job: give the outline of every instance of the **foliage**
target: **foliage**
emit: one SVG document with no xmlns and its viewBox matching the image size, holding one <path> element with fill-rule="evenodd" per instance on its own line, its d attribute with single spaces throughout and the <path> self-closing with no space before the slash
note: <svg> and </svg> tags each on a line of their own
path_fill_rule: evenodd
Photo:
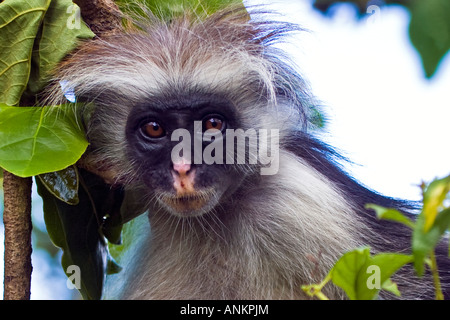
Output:
<svg viewBox="0 0 450 320">
<path fill-rule="evenodd" d="M 169 19 L 174 16 L 181 14 L 189 10 L 200 16 L 207 16 L 228 5 L 242 5 L 242 0 L 210 0 L 206 1 L 190 0 L 142 0 L 137 2 L 128 0 L 119 0 L 116 1 L 123 12 L 138 14 L 142 13 L 142 8 L 147 8 L 143 10 L 149 10 L 158 17 L 162 19 Z"/>
<path fill-rule="evenodd" d="M 49 72 L 61 59 L 75 48 L 79 40 L 93 37 L 92 33 L 85 25 L 81 25 L 79 29 L 67 27 L 72 16 L 67 13 L 68 9 L 75 4 L 68 0 L 32 0 L 28 1 L 8 0 L 0 4 L 0 88 L 0 102 L 12 106 L 18 105 L 23 95 L 31 96 L 39 92 L 48 80 Z"/>
<path fill-rule="evenodd" d="M 436 299 L 442 300 L 443 296 L 440 285 L 439 274 L 435 254 L 435 248 L 442 239 L 448 229 L 450 231 L 450 206 L 445 204 L 445 200 L 450 194 L 450 176 L 442 179 L 436 179 L 427 186 L 423 185 L 423 204 L 422 211 L 414 222 L 397 210 L 371 204 L 366 207 L 374 210 L 379 218 L 403 224 L 413 229 L 411 242 L 413 254 L 409 255 L 394 253 L 380 253 L 373 256 L 370 255 L 370 248 L 359 248 L 344 254 L 335 264 L 325 279 L 320 284 L 306 285 L 302 289 L 309 295 L 324 299 L 328 299 L 320 290 L 330 281 L 344 290 L 348 297 L 353 300 L 369 300 L 377 298 L 380 290 L 384 289 L 397 295 L 401 294 L 395 284 L 389 278 L 405 265 L 412 262 L 419 277 L 424 276 L 425 264 L 430 267 L 436 291 Z"/>
<path fill-rule="evenodd" d="M 351 3 L 355 5 L 360 15 L 373 14 L 379 14 L 372 9 L 385 4 L 392 5 L 401 5 L 409 10 L 411 18 L 409 28 L 409 33 L 410 39 L 419 54 L 421 58 L 424 71 L 427 78 L 431 78 L 436 72 L 440 62 L 450 49 L 450 12 L 450 1 L 446 0 L 387 0 L 383 1 L 377 0 L 373 1 L 361 0 L 315 0 L 314 5 L 317 9 L 324 13 L 332 12 L 331 8 L 337 3 Z"/>
<path fill-rule="evenodd" d="M 75 163 L 85 151 L 88 144 L 84 135 L 84 129 L 78 125 L 74 107 L 70 105 L 55 106 L 38 108 L 34 107 L 13 107 L 0 103 L 0 166 L 20 177 L 34 176 L 43 173 L 61 170 Z"/>
<path fill-rule="evenodd" d="M 427 77 L 430 78 L 435 74 L 440 62 L 450 49 L 450 19 L 450 2 L 447 0 L 437 0 L 419 1 L 415 0 L 409 7 L 411 14 L 411 20 L 409 28 L 410 39 L 412 43 L 421 56 L 424 70 Z"/>
<path fill-rule="evenodd" d="M 81 283 L 80 291 L 85 299 L 100 299 L 101 295 L 105 272 L 113 273 L 120 270 L 108 253 L 103 226 L 103 218 L 106 213 L 108 203 L 106 200 L 112 191 L 109 186 L 105 185 L 101 178 L 72 166 L 57 174 L 70 182 L 70 184 L 62 184 L 62 186 L 70 185 L 74 186 L 79 182 L 81 187 L 77 190 L 73 189 L 61 190 L 59 194 L 64 196 L 55 197 L 44 184 L 45 177 L 38 176 L 41 179 L 36 180 L 39 194 L 44 200 L 45 223 L 50 237 L 55 245 L 63 249 L 62 264 L 64 270 L 68 270 L 69 266 L 76 266 L 80 267 Z M 62 200 L 69 194 L 73 195 L 76 190 L 76 198 L 72 196 Z M 69 204 L 76 201 L 77 205 Z"/>
</svg>

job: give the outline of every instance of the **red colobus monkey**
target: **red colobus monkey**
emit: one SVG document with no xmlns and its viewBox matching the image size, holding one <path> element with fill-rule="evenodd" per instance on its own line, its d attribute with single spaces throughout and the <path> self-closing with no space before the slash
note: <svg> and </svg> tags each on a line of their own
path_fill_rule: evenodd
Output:
<svg viewBox="0 0 450 320">
<path fill-rule="evenodd" d="M 343 252 L 368 244 L 374 253 L 381 251 L 407 251 L 410 243 L 410 231 L 396 223 L 378 221 L 372 212 L 365 210 L 365 204 L 374 203 L 407 211 L 411 210 L 409 203 L 382 196 L 364 187 L 345 173 L 339 165 L 340 156 L 315 137 L 312 108 L 314 101 L 305 82 L 274 44 L 287 33 L 298 28 L 288 23 L 249 20 L 247 10 L 234 8 L 216 13 L 203 19 L 189 13 L 166 22 L 149 15 L 148 21 L 137 29 L 86 42 L 60 66 L 55 80 L 68 82 L 79 102 L 95 103 L 95 110 L 85 118 L 91 155 L 107 166 L 110 173 L 108 182 L 138 193 L 147 210 L 149 224 L 141 227 L 139 239 L 124 259 L 124 271 L 107 279 L 106 297 L 122 299 L 307 299 L 300 285 L 321 281 Z M 404 298 L 433 298 L 433 288 L 421 280 L 414 281 L 410 269 L 398 273 L 396 279 Z M 445 296 L 449 297 L 449 260 L 442 259 Z M 343 292 L 334 286 L 325 286 L 324 293 L 334 299 L 344 298 Z M 56 102 L 65 102 L 64 94 L 55 87 L 51 99 Z"/>
</svg>

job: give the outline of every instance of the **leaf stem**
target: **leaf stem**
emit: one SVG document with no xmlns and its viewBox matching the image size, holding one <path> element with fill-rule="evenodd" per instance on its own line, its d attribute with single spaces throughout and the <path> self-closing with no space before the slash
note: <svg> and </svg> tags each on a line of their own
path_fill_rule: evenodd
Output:
<svg viewBox="0 0 450 320">
<path fill-rule="evenodd" d="M 430 254 L 430 261 L 431 259 L 430 267 L 433 278 L 434 285 L 435 289 L 435 299 L 438 300 L 444 300 L 444 297 L 442 291 L 440 279 L 438 269 L 437 262 L 434 250 L 432 250 Z"/>
<path fill-rule="evenodd" d="M 329 298 L 323 293 L 321 291 L 326 284 L 331 280 L 331 276 L 329 273 L 326 278 L 320 283 L 318 284 L 308 285 L 302 286 L 303 291 L 309 296 L 312 297 L 316 297 L 321 300 L 329 300 Z"/>
</svg>

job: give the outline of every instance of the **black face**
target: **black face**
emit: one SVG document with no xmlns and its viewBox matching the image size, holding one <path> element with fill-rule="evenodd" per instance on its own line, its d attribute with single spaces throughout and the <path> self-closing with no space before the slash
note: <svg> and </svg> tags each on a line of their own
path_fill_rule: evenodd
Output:
<svg viewBox="0 0 450 320">
<path fill-rule="evenodd" d="M 227 130 L 239 128 L 240 122 L 232 105 L 224 99 L 212 97 L 195 97 L 191 95 L 185 98 L 169 99 L 155 99 L 144 104 L 135 106 L 128 119 L 126 134 L 128 142 L 128 154 L 144 184 L 148 187 L 149 195 L 155 195 L 161 205 L 175 215 L 184 217 L 201 215 L 215 208 L 221 199 L 232 192 L 238 186 L 244 175 L 236 164 L 226 160 L 227 153 L 226 148 Z"/>
</svg>

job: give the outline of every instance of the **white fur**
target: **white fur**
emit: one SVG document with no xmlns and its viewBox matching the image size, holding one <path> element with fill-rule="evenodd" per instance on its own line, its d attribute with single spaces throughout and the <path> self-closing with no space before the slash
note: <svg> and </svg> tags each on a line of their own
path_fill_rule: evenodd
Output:
<svg viewBox="0 0 450 320">
<path fill-rule="evenodd" d="M 352 214 L 352 209 L 325 178 L 291 154 L 281 153 L 279 173 L 273 176 L 265 176 L 256 184 L 243 190 L 245 200 L 230 201 L 221 216 L 229 217 L 223 221 L 202 217 L 192 220 L 174 217 L 156 208 L 149 215 L 151 230 L 140 230 L 142 237 L 122 260 L 125 264 L 123 272 L 108 279 L 105 293 L 107 298 L 138 299 L 300 299 L 307 298 L 300 289 L 301 285 L 320 281 L 343 252 L 362 245 L 358 240 L 361 227 Z M 331 286 L 324 291 L 332 298 L 341 298 L 341 293 Z"/>
<path fill-rule="evenodd" d="M 57 86 L 50 90 L 53 104 L 64 102 L 65 98 L 59 87 L 59 80 L 67 81 L 80 100 L 95 101 L 97 109 L 91 119 L 87 118 L 91 163 L 105 166 L 112 183 L 131 189 L 141 184 L 139 173 L 144 171 L 127 156 L 126 126 L 129 114 L 136 104 L 144 103 L 153 97 L 188 95 L 195 93 L 219 96 L 237 109 L 243 129 L 278 129 L 280 134 L 279 170 L 275 175 L 252 176 L 252 168 L 241 168 L 242 176 L 249 175 L 236 192 L 227 199 L 222 199 L 218 208 L 197 218 L 177 218 L 152 200 L 149 210 L 150 227 L 144 223 L 133 231 L 139 238 L 121 260 L 124 270 L 117 275 L 108 277 L 105 292 L 106 298 L 141 299 L 268 299 L 307 298 L 301 289 L 301 285 L 321 281 L 338 258 L 346 251 L 362 245 L 362 240 L 373 235 L 333 183 L 301 159 L 282 149 L 285 138 L 306 127 L 311 105 L 304 82 L 284 61 L 270 45 L 287 27 L 253 23 L 227 12 L 200 21 L 186 17 L 169 24 L 151 20 L 147 32 L 135 31 L 88 43 L 62 65 L 56 78 Z M 332 286 L 327 286 L 324 291 L 331 298 L 343 298 L 342 292 Z"/>
</svg>

